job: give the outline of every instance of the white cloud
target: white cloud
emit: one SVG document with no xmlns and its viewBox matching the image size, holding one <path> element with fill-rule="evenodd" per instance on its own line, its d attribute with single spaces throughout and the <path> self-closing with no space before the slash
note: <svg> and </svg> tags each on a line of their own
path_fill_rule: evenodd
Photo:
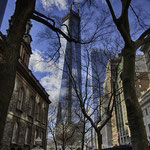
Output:
<svg viewBox="0 0 150 150">
<path fill-rule="evenodd" d="M 42 78 L 41 78 L 40 82 L 50 96 L 50 101 L 51 99 L 52 103 L 55 103 L 56 104 L 58 100 L 60 85 L 59 70 L 57 64 L 53 64 L 55 63 L 52 61 L 48 63 L 44 61 L 43 57 L 42 59 L 42 54 L 39 50 L 35 50 L 31 56 L 30 63 L 30 69 L 34 71 L 35 72 L 47 73 L 48 75 Z"/>
<path fill-rule="evenodd" d="M 29 66 L 31 70 L 33 70 L 35 72 L 40 72 L 45 73 L 43 72 L 47 73 L 45 72 L 51 72 L 56 73 L 56 68 L 57 68 L 56 64 L 52 61 L 48 62 L 44 61 L 44 60 L 41 55 L 42 55 L 40 51 L 39 50 L 35 50 L 31 56 L 30 61 L 30 66 Z"/>
<path fill-rule="evenodd" d="M 67 4 L 66 0 L 41 0 L 44 8 L 47 9 L 52 9 L 53 6 L 55 6 L 61 11 L 62 10 L 66 10 L 67 8 Z"/>
<path fill-rule="evenodd" d="M 59 95 L 59 91 L 60 87 L 59 84 L 60 86 L 58 76 L 56 76 L 53 74 L 51 75 L 49 75 L 42 78 L 40 82 L 45 88 L 48 93 L 50 97 L 50 99 L 52 102 L 52 103 L 56 104 L 58 101 Z"/>
</svg>

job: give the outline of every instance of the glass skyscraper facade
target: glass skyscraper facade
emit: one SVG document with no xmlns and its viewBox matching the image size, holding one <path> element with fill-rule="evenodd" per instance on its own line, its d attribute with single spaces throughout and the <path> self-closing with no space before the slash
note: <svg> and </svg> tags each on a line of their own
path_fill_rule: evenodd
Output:
<svg viewBox="0 0 150 150">
<path fill-rule="evenodd" d="M 63 38 L 61 38 L 61 46 L 59 63 L 60 73 L 60 82 L 61 80 L 60 86 L 60 90 L 58 103 L 57 122 L 58 123 L 62 121 L 72 122 L 76 122 L 77 120 L 73 118 L 74 116 L 74 112 L 76 111 L 80 112 L 76 109 L 79 109 L 79 103 L 77 99 L 76 93 L 74 89 L 74 88 L 78 90 L 79 91 L 81 91 L 81 45 L 78 43 L 70 42 Z M 62 19 L 63 24 L 62 29 L 66 34 L 68 29 L 69 31 L 68 36 L 70 33 L 72 37 L 77 40 L 80 40 L 80 18 L 78 14 L 73 10 L 71 8 L 70 12 Z"/>
</svg>

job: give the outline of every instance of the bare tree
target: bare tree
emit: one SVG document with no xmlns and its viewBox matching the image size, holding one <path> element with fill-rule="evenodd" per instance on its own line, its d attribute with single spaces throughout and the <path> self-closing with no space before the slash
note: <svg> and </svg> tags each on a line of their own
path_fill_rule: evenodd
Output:
<svg viewBox="0 0 150 150">
<path fill-rule="evenodd" d="M 101 77 L 102 79 L 102 75 L 100 74 L 99 68 L 95 68 L 95 74 L 93 76 L 91 73 L 91 67 L 90 62 L 91 62 L 89 50 L 86 46 L 85 51 L 85 55 L 81 56 L 84 57 L 81 59 L 85 59 L 84 63 L 82 65 L 83 74 L 84 74 L 82 85 L 82 94 L 78 87 L 78 82 L 75 77 L 75 76 L 71 71 L 69 64 L 68 63 L 69 72 L 68 70 L 68 75 L 70 76 L 75 94 L 79 102 L 80 108 L 84 117 L 85 117 L 88 122 L 90 122 L 91 125 L 94 129 L 97 134 L 98 144 L 98 149 L 101 150 L 102 139 L 101 132 L 102 128 L 106 125 L 110 118 L 111 118 L 114 105 L 115 101 L 116 91 L 114 91 L 117 89 L 112 87 L 112 91 L 113 92 L 109 93 L 109 99 L 106 100 L 102 94 L 101 86 L 102 82 Z M 97 89 L 99 89 L 97 95 L 98 100 L 93 95 L 92 88 L 94 86 L 97 86 Z M 114 87 L 117 81 L 117 77 L 116 72 L 118 70 L 114 70 L 114 77 L 112 81 L 114 83 L 112 84 Z M 95 77 L 97 81 L 96 85 L 94 85 L 91 81 L 92 76 L 94 79 Z M 105 105 L 106 110 L 102 112 L 104 106 Z M 95 117 L 95 112 L 96 114 L 96 120 Z M 115 69 L 117 69 L 117 64 Z M 101 61 L 101 65 L 103 65 L 102 63 Z M 96 99 L 94 100 L 93 97 Z M 103 54 L 105 53 L 103 52 L 102 52 Z M 97 69 L 98 72 L 96 72 Z M 103 72 L 103 70 L 100 71 Z"/>
<path fill-rule="evenodd" d="M 10 100 L 14 85 L 17 63 L 19 56 L 19 50 L 21 42 L 23 38 L 23 34 L 24 34 L 27 21 L 31 18 L 45 25 L 55 32 L 56 32 L 57 36 L 61 35 L 69 41 L 72 42 L 78 42 L 84 44 L 85 42 L 76 40 L 70 36 L 69 31 L 67 35 L 55 26 L 55 21 L 51 18 L 44 15 L 36 11 L 35 10 L 35 4 L 36 0 L 28 1 L 30 0 L 23 1 L 17 0 L 15 12 L 12 18 L 8 34 L 9 35 L 5 36 L 1 33 L 0 46 L 1 59 L 0 60 L 0 71 L 1 69 L 0 76 L 0 104 L 3 115 L 1 113 L 0 120 L 1 124 L 0 125 L 0 138 L 2 138 L 3 131 L 6 119 L 8 108 Z M 135 85 L 134 75 L 135 69 L 135 57 L 137 49 L 144 44 L 146 44 L 150 39 L 150 31 L 149 27 L 141 30 L 142 32 L 137 40 L 133 41 L 133 34 L 131 34 L 130 25 L 128 14 L 130 6 L 132 10 L 131 4 L 131 0 L 126 1 L 124 0 L 120 1 L 121 3 L 122 9 L 119 17 L 116 17 L 115 13 L 110 0 L 106 0 L 114 22 L 120 34 L 124 41 L 124 46 L 122 50 L 122 56 L 124 61 L 123 64 L 123 70 L 122 77 L 124 93 L 125 100 L 127 108 L 128 117 L 129 125 L 131 132 L 133 149 L 135 150 L 148 149 L 148 144 L 145 130 L 142 117 L 142 113 L 140 108 L 136 94 Z M 94 1 L 88 0 L 84 0 L 83 5 L 88 1 L 89 7 L 92 3 L 95 7 L 98 2 L 94 4 Z M 93 41 L 93 34 L 90 39 L 86 40 L 86 43 L 89 43 Z M 91 120 L 85 110 L 83 108 L 83 112 L 89 120 Z M 80 102 L 81 108 L 84 106 L 81 100 Z M 138 22 L 141 20 L 136 15 Z M 91 121 L 91 125 L 95 125 L 94 122 Z M 94 126 L 94 127 L 98 132 L 100 131 Z M 133 13 L 136 14 L 134 10 L 133 9 Z M 18 25 L 18 20 L 20 22 Z M 74 87 L 76 86 L 74 83 Z M 95 39 L 95 33 L 94 36 Z M 80 97 L 80 95 L 77 96 Z"/>
<path fill-rule="evenodd" d="M 63 121 L 61 120 L 60 122 L 56 122 L 57 116 L 57 107 L 52 106 L 51 108 L 50 106 L 48 121 L 49 119 L 48 127 L 49 131 L 49 135 L 52 139 L 54 143 L 55 147 L 55 149 L 57 149 L 61 147 L 64 150 L 67 148 L 71 148 L 69 149 L 75 148 L 79 148 L 80 145 L 79 144 L 83 142 L 83 146 L 84 145 L 84 141 L 82 141 L 83 139 L 83 135 L 85 135 L 84 128 L 86 127 L 82 124 L 86 122 L 82 120 L 80 123 L 71 123 L 64 119 Z M 80 143 L 77 142 L 81 141 L 80 142 Z M 80 117 L 79 114 L 78 116 Z"/>
<path fill-rule="evenodd" d="M 140 14 L 135 7 L 131 7 L 136 3 L 134 3 L 135 1 L 128 0 L 128 1 L 124 0 L 120 0 L 120 6 L 121 10 L 117 11 L 116 12 L 115 4 L 109 0 L 106 0 L 106 3 L 111 14 L 114 23 L 117 29 L 113 28 L 118 32 L 118 30 L 124 42 L 124 45 L 121 52 L 122 53 L 123 63 L 123 72 L 122 74 L 123 88 L 126 106 L 127 108 L 127 113 L 130 131 L 131 131 L 131 137 L 132 145 L 134 150 L 139 150 L 141 149 L 148 150 L 148 143 L 144 125 L 143 121 L 142 112 L 138 102 L 138 99 L 136 94 L 135 83 L 135 75 L 134 77 L 135 69 L 135 56 L 137 51 L 143 44 L 147 44 L 150 40 L 150 29 L 146 20 L 144 23 L 143 19 L 145 19 L 142 15 L 141 17 L 142 12 L 140 9 Z M 87 5 L 97 7 L 99 10 L 98 6 L 101 3 L 97 1 L 85 0 L 82 3 L 83 6 Z M 132 18 L 133 17 L 128 17 L 134 14 L 134 24 Z"/>
<path fill-rule="evenodd" d="M 135 70 L 135 57 L 137 49 L 144 44 L 146 44 L 150 39 L 150 35 L 149 37 L 150 32 L 150 28 L 146 29 L 139 37 L 136 41 L 133 41 L 132 37 L 131 36 L 131 32 L 130 28 L 128 12 L 131 5 L 131 0 L 127 1 L 123 0 L 121 2 L 122 8 L 120 17 L 116 17 L 115 13 L 110 1 L 106 0 L 108 6 L 112 16 L 114 22 L 123 39 L 125 44 L 123 50 L 122 48 L 123 66 L 122 80 L 123 82 L 123 88 L 126 106 L 127 108 L 127 113 L 130 131 L 131 131 L 131 136 L 132 146 L 134 150 L 139 150 L 141 149 L 148 150 L 148 143 L 144 125 L 143 120 L 142 112 L 140 107 L 136 93 L 135 84 L 135 78 L 134 74 Z"/>
<path fill-rule="evenodd" d="M 70 42 L 81 43 L 89 43 L 94 40 L 97 36 L 96 31 L 97 33 L 97 29 L 95 30 L 95 34 L 94 34 L 84 41 L 75 39 L 70 35 L 70 31 L 68 30 L 66 31 L 69 33 L 64 33 L 60 28 L 55 26 L 55 20 L 47 15 L 45 15 L 35 10 L 35 6 L 36 0 L 29 1 L 29 0 L 25 1 L 17 0 L 16 3 L 15 11 L 12 17 L 11 18 L 8 35 L 4 36 L 0 31 L 0 71 L 1 69 L 0 76 L 0 106 L 0 110 L 4 114 L 0 116 L 0 123 L 1 121 L 0 128 L 0 142 L 2 137 L 8 109 L 12 93 L 14 87 L 16 71 L 17 67 L 17 63 L 19 56 L 21 42 L 23 38 L 23 34 L 24 35 L 27 22 L 29 19 L 33 19 L 43 24 L 48 27 L 48 28 L 54 32 L 55 32 L 59 42 L 60 44 L 60 35 L 61 35 L 67 40 Z M 69 28 L 66 26 L 67 30 Z M 61 47 L 59 46 L 58 50 Z"/>
<path fill-rule="evenodd" d="M 55 146 L 55 150 L 59 149 L 58 148 L 58 144 L 56 138 L 55 132 L 56 128 L 56 118 L 57 108 L 54 106 L 50 106 L 48 116 L 48 134 L 51 134 L 49 135 L 50 137 L 50 141 L 52 139 Z M 52 146 L 51 144 L 50 146 Z"/>
</svg>

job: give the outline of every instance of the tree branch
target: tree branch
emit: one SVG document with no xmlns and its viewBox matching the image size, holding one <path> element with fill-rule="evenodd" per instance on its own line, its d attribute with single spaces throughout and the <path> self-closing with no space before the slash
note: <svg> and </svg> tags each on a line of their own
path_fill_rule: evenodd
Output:
<svg viewBox="0 0 150 150">
<path fill-rule="evenodd" d="M 117 19 L 115 15 L 114 11 L 111 4 L 109 0 L 106 0 L 108 6 L 112 16 L 114 22 L 117 24 Z"/>
<path fill-rule="evenodd" d="M 44 18 L 53 22 L 53 26 L 55 26 L 55 21 L 52 19 L 48 17 L 43 14 L 40 13 L 35 10 L 34 13 L 39 16 Z"/>
<path fill-rule="evenodd" d="M 40 22 L 48 27 L 55 32 L 57 32 L 63 36 L 66 40 L 70 42 L 75 42 L 75 43 L 79 42 L 74 39 L 68 36 L 62 31 L 58 28 L 54 26 L 53 25 L 42 18 L 33 14 L 31 18 L 39 22 Z"/>
<path fill-rule="evenodd" d="M 131 2 L 131 0 L 121 0 L 122 2 L 122 9 L 121 18 L 123 18 L 128 14 L 128 10 Z"/>
<path fill-rule="evenodd" d="M 140 35 L 140 36 L 136 41 L 135 43 L 138 49 L 141 45 L 142 45 L 146 43 L 146 42 L 150 42 L 150 28 L 148 29 Z"/>
</svg>

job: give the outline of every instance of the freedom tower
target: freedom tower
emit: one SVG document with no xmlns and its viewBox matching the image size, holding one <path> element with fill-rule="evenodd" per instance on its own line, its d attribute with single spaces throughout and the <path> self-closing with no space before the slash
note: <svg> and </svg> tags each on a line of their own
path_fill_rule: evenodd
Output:
<svg viewBox="0 0 150 150">
<path fill-rule="evenodd" d="M 77 112 L 81 114 L 79 103 L 76 94 L 75 89 L 81 92 L 81 46 L 79 43 L 69 42 L 61 36 L 61 46 L 59 64 L 60 72 L 59 77 L 60 75 L 60 90 L 58 103 L 57 120 L 57 124 L 63 121 L 65 121 L 69 123 L 76 123 L 79 121 L 78 120 L 74 118 L 75 114 L 75 112 Z M 74 6 L 73 4 L 69 12 L 62 20 L 63 25 L 62 26 L 62 31 L 77 40 L 80 40 L 80 19 L 79 14 L 74 11 Z"/>
</svg>

